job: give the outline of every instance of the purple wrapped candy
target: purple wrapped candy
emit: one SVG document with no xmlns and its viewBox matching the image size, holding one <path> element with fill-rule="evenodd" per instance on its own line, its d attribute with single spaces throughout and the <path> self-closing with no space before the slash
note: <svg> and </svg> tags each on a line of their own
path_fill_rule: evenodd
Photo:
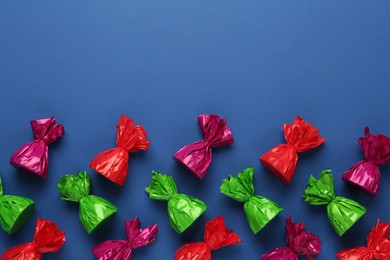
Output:
<svg viewBox="0 0 390 260">
<path fill-rule="evenodd" d="M 198 122 L 205 140 L 203 140 L 185 146 L 175 153 L 173 157 L 177 162 L 181 164 L 191 173 L 199 179 L 203 179 L 212 160 L 212 148 L 226 145 L 233 144 L 234 140 L 231 131 L 227 126 L 227 120 L 221 118 L 217 115 L 211 115 L 203 114 L 198 116 Z"/>
<path fill-rule="evenodd" d="M 98 260 L 115 260 L 119 259 L 123 260 L 130 259 L 133 250 L 139 247 L 145 246 L 155 241 L 155 238 L 158 232 L 158 228 L 157 224 L 151 225 L 142 230 L 140 227 L 141 223 L 138 217 L 133 220 L 125 220 L 127 240 L 108 240 L 101 243 L 92 249 L 92 252 Z"/>
<path fill-rule="evenodd" d="M 287 237 L 288 247 L 284 247 L 278 248 L 265 254 L 261 256 L 261 260 L 298 260 L 299 255 L 302 255 L 311 260 L 315 259 L 315 256 L 319 254 L 321 250 L 321 243 L 318 237 L 312 234 L 311 232 L 305 231 L 305 224 L 300 222 L 296 223 L 293 223 L 290 215 L 286 220 L 286 233 Z"/>
<path fill-rule="evenodd" d="M 379 192 L 380 186 L 380 175 L 379 166 L 384 164 L 390 161 L 390 138 L 384 135 L 379 134 L 371 135 L 367 126 L 365 129 L 365 137 L 359 138 L 358 141 L 364 154 L 365 160 L 360 161 L 350 168 L 342 175 L 342 179 L 347 182 L 359 188 L 370 195 L 377 196 Z"/>
<path fill-rule="evenodd" d="M 16 151 L 11 157 L 10 162 L 13 166 L 24 169 L 35 176 L 42 178 L 44 178 L 47 176 L 48 166 L 48 144 L 52 143 L 61 137 L 64 133 L 64 128 L 62 124 L 57 124 L 55 118 L 51 117 L 46 119 L 34 120 L 30 121 L 35 140 L 25 144 Z"/>
</svg>

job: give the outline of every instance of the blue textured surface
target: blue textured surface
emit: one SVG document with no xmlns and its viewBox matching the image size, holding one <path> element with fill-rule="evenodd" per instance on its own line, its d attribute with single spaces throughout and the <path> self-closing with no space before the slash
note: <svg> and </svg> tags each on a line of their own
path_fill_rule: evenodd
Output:
<svg viewBox="0 0 390 260">
<path fill-rule="evenodd" d="M 58 254 L 46 254 L 42 259 L 93 259 L 90 249 L 105 239 L 124 239 L 124 220 L 139 216 L 144 226 L 157 222 L 160 230 L 155 244 L 135 251 L 133 259 L 172 259 L 176 249 L 186 242 L 202 240 L 204 223 L 220 214 L 225 217 L 227 226 L 235 230 L 245 242 L 236 246 L 215 251 L 212 259 L 258 259 L 263 253 L 285 244 L 284 220 L 290 214 L 294 221 L 305 221 L 307 229 L 320 236 L 324 248 L 317 259 L 333 259 L 338 250 L 365 244 L 365 238 L 377 218 L 390 222 L 390 165 L 382 167 L 382 185 L 380 195 L 374 198 L 356 191 L 342 183 L 340 174 L 363 157 L 357 142 L 367 124 L 373 133 L 390 134 L 390 48 L 390 1 L 270 1 L 181 1 L 21 1 L 1 0 L 0 8 L 0 165 L 6 193 L 30 197 L 37 202 L 36 211 L 32 219 L 14 237 L 0 231 L 0 251 L 32 239 L 36 217 L 51 219 L 66 231 L 67 242 Z M 281 125 L 292 121 L 299 114 L 321 130 L 321 135 L 329 139 L 320 148 L 300 155 L 296 174 L 289 186 L 284 185 L 265 171 L 257 160 L 260 155 L 277 144 L 284 142 Z M 123 187 L 116 186 L 89 169 L 88 164 L 97 153 L 115 146 L 116 123 L 123 112 L 147 129 L 151 143 L 149 151 L 131 155 L 128 180 Z M 214 150 L 212 164 L 205 179 L 201 182 L 188 174 L 172 160 L 172 154 L 184 145 L 202 139 L 195 117 L 202 113 L 217 113 L 229 121 L 236 143 L 230 147 Z M 112 201 L 120 208 L 113 222 L 94 235 L 88 236 L 79 222 L 77 205 L 61 200 L 56 186 L 60 176 L 80 170 L 89 170 L 93 183 L 93 193 Z M 368 212 L 343 238 L 338 238 L 327 219 L 325 207 L 306 205 L 301 197 L 310 174 L 316 175 L 327 167 L 334 169 L 336 194 L 354 199 L 367 207 Z M 256 236 L 249 230 L 241 204 L 219 193 L 219 186 L 228 173 L 234 174 L 251 165 L 255 166 L 255 193 L 271 198 L 285 208 L 281 215 Z M 24 143 L 33 139 L 28 120 L 53 116 L 65 126 L 66 133 L 60 141 L 50 147 L 50 167 L 46 181 L 35 179 L 11 167 L 8 163 L 11 154 Z M 152 169 L 174 176 L 180 191 L 204 200 L 209 208 L 204 214 L 185 234 L 177 235 L 169 226 L 165 202 L 150 201 L 144 190 L 151 178 Z"/>
</svg>

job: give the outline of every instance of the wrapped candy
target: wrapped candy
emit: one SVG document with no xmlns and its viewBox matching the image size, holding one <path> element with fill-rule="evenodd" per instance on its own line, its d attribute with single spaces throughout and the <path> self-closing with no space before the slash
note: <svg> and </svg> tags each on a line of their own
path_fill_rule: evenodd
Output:
<svg viewBox="0 0 390 260">
<path fill-rule="evenodd" d="M 144 128 L 140 125 L 134 126 L 134 120 L 122 115 L 117 126 L 118 131 L 116 141 L 117 147 L 100 153 L 90 162 L 89 166 L 104 177 L 119 185 L 123 185 L 128 174 L 128 168 L 129 152 L 136 152 L 140 150 L 147 150 L 149 146 L 149 142 L 146 138 L 147 134 Z"/>
<path fill-rule="evenodd" d="M 240 202 L 244 202 L 244 210 L 250 227 L 254 234 L 258 233 L 264 227 L 283 210 L 282 208 L 271 200 L 262 196 L 254 195 L 253 175 L 254 171 L 254 167 L 252 166 L 239 173 L 236 178 L 229 174 L 229 179 L 224 179 L 222 184 L 220 188 L 220 192 L 235 200 Z"/>
<path fill-rule="evenodd" d="M 298 260 L 299 255 L 302 255 L 311 260 L 315 259 L 315 256 L 319 254 L 321 250 L 321 243 L 318 237 L 312 234 L 311 232 L 305 231 L 305 224 L 300 222 L 296 223 L 293 223 L 290 215 L 286 220 L 286 235 L 287 239 L 288 247 L 284 247 L 278 248 L 267 253 L 261 256 L 261 260 Z"/>
<path fill-rule="evenodd" d="M 35 202 L 31 199 L 18 196 L 10 195 L 4 195 L 3 192 L 2 180 L 0 176 L 0 224 L 4 230 L 10 235 L 16 233 L 29 219 L 32 215 L 34 211 L 35 206 Z"/>
<path fill-rule="evenodd" d="M 77 176 L 69 174 L 61 176 L 61 180 L 58 184 L 58 188 L 61 194 L 61 199 L 69 201 L 77 202 L 80 204 L 79 209 L 79 218 L 85 230 L 90 234 L 99 227 L 116 214 L 117 210 L 116 206 L 110 202 L 98 196 L 90 195 L 91 187 L 91 183 L 89 175 L 85 172 L 78 171 Z"/>
<path fill-rule="evenodd" d="M 150 199 L 155 200 L 164 200 L 168 201 L 168 206 L 167 206 L 169 217 L 171 227 L 178 233 L 180 234 L 186 230 L 196 219 L 200 217 L 207 208 L 203 201 L 193 197 L 183 194 L 179 194 L 175 183 L 172 177 L 167 175 L 164 175 L 156 171 L 152 171 L 152 180 L 149 186 L 145 190 L 149 195 Z"/>
<path fill-rule="evenodd" d="M 203 114 L 198 116 L 198 122 L 205 140 L 203 140 L 185 146 L 175 153 L 173 157 L 178 163 L 182 165 L 191 173 L 196 177 L 200 179 L 203 179 L 212 160 L 212 149 L 219 146 L 229 145 L 234 143 L 234 140 L 231 131 L 227 126 L 227 120 L 221 118 L 217 115 L 211 115 Z"/>
<path fill-rule="evenodd" d="M 321 172 L 318 180 L 311 176 L 308 183 L 308 187 L 305 191 L 303 195 L 306 203 L 313 205 L 327 205 L 327 212 L 328 218 L 335 231 L 340 237 L 349 229 L 366 213 L 366 209 L 357 202 L 347 198 L 339 196 L 335 196 L 334 189 L 334 183 L 332 173 L 331 175 L 332 170 L 328 169 Z"/>
<path fill-rule="evenodd" d="M 380 184 L 380 175 L 379 166 L 384 164 L 390 161 L 390 138 L 381 134 L 371 135 L 367 126 L 365 129 L 365 137 L 359 138 L 358 141 L 364 154 L 365 159 L 358 162 L 350 168 L 342 175 L 342 179 L 346 182 L 351 184 L 359 188 L 370 195 L 377 196 L 379 192 Z"/>
<path fill-rule="evenodd" d="M 133 220 L 125 220 L 126 230 L 126 240 L 108 240 L 101 243 L 92 249 L 92 252 L 97 260 L 129 260 L 131 256 L 133 250 L 140 247 L 145 246 L 154 242 L 158 232 L 158 228 L 157 224 L 152 225 L 145 228 L 146 229 L 141 229 L 141 223 L 138 217 Z"/>
<path fill-rule="evenodd" d="M 260 161 L 267 170 L 284 183 L 289 184 L 295 172 L 298 159 L 298 153 L 307 151 L 317 147 L 323 143 L 327 139 L 325 138 L 319 137 L 319 130 L 309 123 L 304 121 L 304 119 L 298 116 L 292 124 L 283 124 L 285 138 L 287 143 L 276 146 L 261 156 Z"/>
<path fill-rule="evenodd" d="M 48 170 L 48 144 L 52 143 L 61 137 L 64 133 L 64 128 L 62 124 L 57 124 L 55 118 L 51 117 L 46 119 L 34 120 L 30 121 L 34 136 L 35 140 L 28 143 L 19 148 L 11 157 L 10 162 L 13 166 L 23 169 L 35 176 L 42 178 L 46 178 Z"/>
<path fill-rule="evenodd" d="M 0 259 L 5 260 L 40 260 L 43 253 L 53 252 L 57 252 L 62 247 L 65 240 L 65 231 L 59 231 L 57 225 L 50 221 L 42 219 L 37 219 L 37 223 L 35 228 L 34 237 L 32 242 L 22 244 L 7 250 L 1 255 Z"/>
<path fill-rule="evenodd" d="M 243 242 L 237 234 L 235 234 L 233 230 L 227 230 L 225 225 L 224 220 L 220 215 L 211 221 L 207 221 L 205 228 L 204 235 L 204 242 L 197 242 L 186 244 L 181 247 L 176 251 L 174 256 L 176 260 L 211 260 L 211 251 L 224 247 L 229 246 L 235 245 Z"/>
<path fill-rule="evenodd" d="M 375 227 L 372 228 L 367 238 L 367 246 L 362 246 L 360 247 L 343 250 L 337 253 L 336 255 L 339 260 L 370 260 L 374 259 L 381 260 L 390 260 L 390 240 L 389 233 L 390 223 L 380 223 L 378 219 Z"/>
</svg>

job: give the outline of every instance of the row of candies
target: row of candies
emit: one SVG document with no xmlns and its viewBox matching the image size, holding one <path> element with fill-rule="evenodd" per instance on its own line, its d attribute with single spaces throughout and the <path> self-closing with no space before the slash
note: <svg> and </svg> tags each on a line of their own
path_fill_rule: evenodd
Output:
<svg viewBox="0 0 390 260">
<path fill-rule="evenodd" d="M 260 157 L 260 161 L 266 169 L 283 182 L 288 184 L 294 175 L 299 153 L 307 151 L 317 147 L 327 139 L 319 136 L 319 130 L 298 116 L 292 124 L 283 124 L 286 142 L 271 149 Z M 144 128 L 140 125 L 135 126 L 132 119 L 122 115 L 117 126 L 117 147 L 98 154 L 89 164 L 91 168 L 118 185 L 124 185 L 128 172 L 129 153 L 148 149 L 150 143 L 146 138 L 147 134 Z M 203 140 L 185 146 L 173 155 L 174 159 L 191 173 L 198 178 L 203 179 L 211 162 L 213 148 L 235 143 L 231 131 L 227 126 L 227 121 L 216 115 L 198 115 L 198 122 L 204 137 Z M 355 164 L 342 175 L 343 180 L 374 196 L 378 195 L 380 184 L 380 175 L 379 166 L 390 161 L 390 138 L 382 134 L 371 135 L 368 128 L 365 128 L 365 137 L 359 138 L 359 143 L 363 151 L 365 159 Z M 10 163 L 16 167 L 21 168 L 38 177 L 45 178 L 48 170 L 48 145 L 62 136 L 64 132 L 64 128 L 61 124 L 57 124 L 54 118 L 30 121 L 35 140 L 20 147 L 11 157 Z"/>
<path fill-rule="evenodd" d="M 131 258 L 132 251 L 140 247 L 145 246 L 154 242 L 158 232 L 157 224 L 151 225 L 141 230 L 141 222 L 137 217 L 133 220 L 126 220 L 125 225 L 126 239 L 122 240 L 109 240 L 101 242 L 91 250 L 94 256 L 98 259 L 119 259 L 123 260 Z M 225 225 L 223 217 L 219 216 L 214 219 L 206 222 L 204 233 L 204 242 L 195 242 L 186 244 L 181 247 L 174 253 L 175 260 L 210 260 L 212 251 L 223 247 L 235 245 L 243 242 L 239 236 L 232 230 L 228 230 Z M 26 259 L 30 260 L 41 259 L 41 254 L 49 252 L 57 252 L 62 246 L 65 241 L 65 232 L 59 230 L 57 225 L 48 220 L 38 219 L 36 225 L 33 241 L 16 246 L 7 250 L 1 255 L 1 259 L 8 260 L 21 260 Z M 305 224 L 300 222 L 293 223 L 290 215 L 286 220 L 286 234 L 287 246 L 277 248 L 262 255 L 260 260 L 288 260 L 297 259 L 300 255 L 312 259 L 321 252 L 321 243 L 318 237 L 310 232 L 305 230 Z M 390 241 L 388 235 L 390 227 L 390 223 L 382 223 L 378 220 L 375 227 L 372 228 L 367 238 L 367 246 L 363 246 L 342 250 L 336 254 L 337 258 L 341 260 L 386 260 L 390 259 L 389 247 Z"/>
<path fill-rule="evenodd" d="M 261 163 L 280 180 L 288 184 L 294 174 L 298 158 L 297 153 L 312 149 L 324 142 L 325 138 L 318 137 L 320 131 L 298 116 L 292 124 L 284 124 L 284 131 L 287 144 L 278 145 L 260 157 Z M 128 169 L 128 153 L 148 149 L 149 141 L 146 140 L 146 132 L 142 126 L 134 126 L 134 121 L 122 115 L 118 124 L 117 147 L 98 154 L 90 164 L 91 168 L 121 186 L 126 180 Z M 183 147 L 174 155 L 174 159 L 184 166 L 187 170 L 200 179 L 204 177 L 211 162 L 211 150 L 215 147 L 234 143 L 231 131 L 227 126 L 227 121 L 216 115 L 199 115 L 198 121 L 205 139 Z M 311 176 L 304 196 L 307 203 L 315 205 L 327 205 L 328 217 L 337 234 L 342 235 L 365 214 L 365 208 L 356 202 L 346 198 L 335 196 L 333 186 L 333 180 L 330 170 L 324 170 L 318 180 Z M 117 211 L 116 206 L 102 198 L 89 194 L 91 186 L 89 177 L 87 173 L 78 172 L 77 176 L 71 175 L 62 176 L 58 187 L 63 199 L 80 203 L 80 219 L 87 232 L 91 233 Z M 236 175 L 224 180 L 221 189 L 222 193 L 238 201 L 244 202 L 244 209 L 250 226 L 255 235 L 283 209 L 272 201 L 264 197 L 254 195 L 253 178 L 253 166 Z M 177 192 L 177 188 L 171 176 L 153 172 L 152 181 L 146 190 L 151 199 L 168 200 L 168 209 L 171 225 L 179 234 L 187 229 L 206 209 L 206 205 L 198 199 Z M 366 127 L 365 138 L 360 138 L 359 142 L 366 158 L 349 169 L 343 176 L 343 180 L 350 182 L 372 195 L 377 195 L 379 191 L 380 175 L 378 166 L 390 161 L 390 138 L 383 135 L 371 135 Z M 46 178 L 48 162 L 48 144 L 60 138 L 64 132 L 63 126 L 56 123 L 54 118 L 30 121 L 36 140 L 26 144 L 16 151 L 11 158 L 11 164 L 42 178 Z M 11 234 L 16 232 L 32 215 L 34 208 L 34 202 L 28 199 L 14 196 L 1 196 L 3 200 L 0 223 L 5 231 Z M 96 208 L 103 209 L 103 215 L 97 213 Z M 196 256 L 189 256 L 181 259 L 192 259 Z M 382 252 L 390 249 L 381 247 Z M 387 233 L 381 236 L 387 240 Z M 109 259 L 103 256 L 98 259 Z M 320 252 L 318 247 L 315 252 Z"/>
</svg>

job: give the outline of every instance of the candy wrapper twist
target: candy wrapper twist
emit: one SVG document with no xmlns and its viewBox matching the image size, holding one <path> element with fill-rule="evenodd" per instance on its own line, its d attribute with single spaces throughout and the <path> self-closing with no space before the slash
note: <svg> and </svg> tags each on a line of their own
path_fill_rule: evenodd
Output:
<svg viewBox="0 0 390 260">
<path fill-rule="evenodd" d="M 149 142 L 146 138 L 147 134 L 144 128 L 140 125 L 134 126 L 134 120 L 122 115 L 117 126 L 118 132 L 117 131 L 116 143 L 117 147 L 100 153 L 90 162 L 89 166 L 100 174 L 118 185 L 123 185 L 128 175 L 128 169 L 129 153 L 136 152 L 142 150 L 147 150 L 149 146 Z"/>
<path fill-rule="evenodd" d="M 337 253 L 336 255 L 339 260 L 370 260 L 374 259 L 379 260 L 390 260 L 390 240 L 389 233 L 390 223 L 382 223 L 378 220 L 375 227 L 372 228 L 367 238 L 367 246 L 362 246 L 360 247 L 343 250 Z"/>
<path fill-rule="evenodd" d="M 131 256 L 133 250 L 140 247 L 145 246 L 154 242 L 158 232 L 157 224 L 151 225 L 145 228 L 146 229 L 141 229 L 141 223 L 138 217 L 133 220 L 125 220 L 126 232 L 127 240 L 108 240 L 101 243 L 93 248 L 92 251 L 97 260 L 129 260 Z"/>
<path fill-rule="evenodd" d="M 234 140 L 231 131 L 227 126 L 227 120 L 221 118 L 217 115 L 211 115 L 203 114 L 198 116 L 198 122 L 204 138 L 205 139 L 185 146 L 175 153 L 173 157 L 178 163 L 182 165 L 191 173 L 196 177 L 200 179 L 203 179 L 212 160 L 212 149 L 216 147 L 228 145 L 234 143 Z"/>
<path fill-rule="evenodd" d="M 211 221 L 207 221 L 205 228 L 204 235 L 204 242 L 197 242 L 186 244 L 181 247 L 176 251 L 174 256 L 176 260 L 211 260 L 211 253 L 212 251 L 223 247 L 235 245 L 242 242 L 239 236 L 235 234 L 233 230 L 227 230 L 225 225 L 224 220 L 220 215 Z"/>
<path fill-rule="evenodd" d="M 172 177 L 167 175 L 164 175 L 158 172 L 154 171 L 152 173 L 152 180 L 149 186 L 145 190 L 149 195 L 150 199 L 155 200 L 163 200 L 168 201 L 168 206 L 167 206 L 169 217 L 171 227 L 179 234 L 186 230 L 193 222 L 203 214 L 207 207 L 204 202 L 196 198 L 183 194 L 179 194 L 175 183 Z"/>
<path fill-rule="evenodd" d="M 286 220 L 286 235 L 287 239 L 288 247 L 284 247 L 278 248 L 265 254 L 261 256 L 261 260 L 298 260 L 299 255 L 305 256 L 307 259 L 314 260 L 315 256 L 319 254 L 321 250 L 321 243 L 318 237 L 312 234 L 311 232 L 305 231 L 305 224 L 300 222 L 296 223 L 293 223 L 290 215 Z"/>
<path fill-rule="evenodd" d="M 0 224 L 5 232 L 6 231 L 10 235 L 15 233 L 29 220 L 32 215 L 34 211 L 35 206 L 35 202 L 31 199 L 18 196 L 10 195 L 4 195 L 3 192 L 2 179 L 0 176 Z"/>
<path fill-rule="evenodd" d="M 327 212 L 328 218 L 335 231 L 340 237 L 349 229 L 366 213 L 366 209 L 357 202 L 347 198 L 339 196 L 335 196 L 334 189 L 334 183 L 332 173 L 331 175 L 332 170 L 328 169 L 321 172 L 318 180 L 311 176 L 308 183 L 308 187 L 305 191 L 303 195 L 306 203 L 313 205 L 327 205 Z"/>
<path fill-rule="evenodd" d="M 7 250 L 1 255 L 0 260 L 40 260 L 43 253 L 53 252 L 57 252 L 62 247 L 65 240 L 65 231 L 59 231 L 57 225 L 50 221 L 42 219 L 37 219 L 36 228 L 35 227 L 34 237 L 32 242 L 22 244 Z"/>
<path fill-rule="evenodd" d="M 73 175 L 69 174 L 61 176 L 61 180 L 58 184 L 58 188 L 61 194 L 61 199 L 64 200 L 76 202 L 80 204 L 79 209 L 79 217 L 82 224 L 86 231 L 90 234 L 100 226 L 106 222 L 110 217 L 114 216 L 117 211 L 116 206 L 110 202 L 98 196 L 90 195 L 91 187 L 91 183 L 89 175 L 85 172 L 78 171 L 77 175 Z"/>
<path fill-rule="evenodd" d="M 48 144 L 52 143 L 61 137 L 64 133 L 64 129 L 63 125 L 57 124 L 55 118 L 54 117 L 50 118 L 30 121 L 35 140 L 27 143 L 21 147 L 11 156 L 10 163 L 14 166 L 22 169 L 35 176 L 42 178 L 46 178 L 48 170 L 48 164 L 49 160 L 48 151 Z"/>
<path fill-rule="evenodd" d="M 309 123 L 304 121 L 304 119 L 298 116 L 292 124 L 283 124 L 285 138 L 287 143 L 276 146 L 261 156 L 260 161 L 267 170 L 284 183 L 289 184 L 295 172 L 298 159 L 298 154 L 315 148 L 322 144 L 327 139 L 325 138 L 319 137 L 319 130 Z"/>
<path fill-rule="evenodd" d="M 283 210 L 282 208 L 271 200 L 262 196 L 254 195 L 253 175 L 254 171 L 254 167 L 252 166 L 239 173 L 236 178 L 229 174 L 229 179 L 224 179 L 222 184 L 220 188 L 220 192 L 235 200 L 244 203 L 244 210 L 250 227 L 254 234 L 258 233 L 265 226 Z"/>
<path fill-rule="evenodd" d="M 360 146 L 363 151 L 365 159 L 358 162 L 349 169 L 342 175 L 342 179 L 347 182 L 359 188 L 363 191 L 373 196 L 377 196 L 379 192 L 380 186 L 380 171 L 378 166 L 386 164 L 390 161 L 390 138 L 381 134 L 371 135 L 367 126 L 365 129 L 365 137 L 359 138 L 358 143 L 359 141 Z"/>
</svg>

